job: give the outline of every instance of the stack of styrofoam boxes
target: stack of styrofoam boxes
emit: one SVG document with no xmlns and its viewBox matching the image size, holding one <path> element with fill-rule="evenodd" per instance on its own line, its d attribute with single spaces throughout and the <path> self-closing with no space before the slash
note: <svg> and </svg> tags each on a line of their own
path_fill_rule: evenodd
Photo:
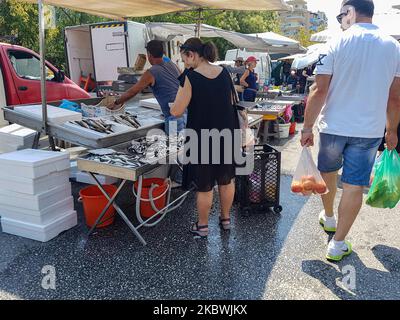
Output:
<svg viewBox="0 0 400 320">
<path fill-rule="evenodd" d="M 0 128 L 0 153 L 6 153 L 32 147 L 35 137 L 36 131 L 26 128 L 16 124 L 13 124 L 5 127 Z"/>
<path fill-rule="evenodd" d="M 28 149 L 0 155 L 0 211 L 2 230 L 7 233 L 45 242 L 51 240 L 62 232 L 71 228 L 77 224 L 77 216 L 74 210 L 74 203 L 71 194 L 71 185 L 69 181 L 69 174 L 70 162 L 68 153 Z"/>
</svg>

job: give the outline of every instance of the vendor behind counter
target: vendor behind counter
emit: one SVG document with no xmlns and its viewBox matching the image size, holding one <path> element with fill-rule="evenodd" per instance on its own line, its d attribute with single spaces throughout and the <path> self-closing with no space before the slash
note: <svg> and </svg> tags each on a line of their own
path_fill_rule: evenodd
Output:
<svg viewBox="0 0 400 320">
<path fill-rule="evenodd" d="M 186 113 L 181 117 L 177 118 L 171 115 L 169 104 L 175 101 L 179 86 L 179 81 L 180 71 L 174 63 L 163 59 L 164 53 L 163 45 L 162 41 L 152 40 L 146 44 L 147 53 L 147 57 L 152 67 L 144 73 L 138 82 L 119 98 L 115 102 L 111 108 L 116 108 L 130 99 L 134 97 L 144 89 L 150 86 L 154 95 L 160 106 L 165 118 L 165 131 L 169 134 L 172 129 L 172 121 L 177 121 L 177 130 L 178 132 L 184 129 L 186 124 Z"/>
</svg>

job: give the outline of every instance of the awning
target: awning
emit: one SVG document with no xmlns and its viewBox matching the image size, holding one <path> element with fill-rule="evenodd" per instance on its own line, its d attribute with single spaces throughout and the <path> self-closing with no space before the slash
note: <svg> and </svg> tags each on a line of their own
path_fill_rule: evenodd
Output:
<svg viewBox="0 0 400 320">
<path fill-rule="evenodd" d="M 130 17 L 138 17 L 156 15 L 202 7 L 214 9 L 239 10 L 268 10 L 273 11 L 288 10 L 291 8 L 285 4 L 283 0 L 109 0 L 105 1 L 99 0 L 44 0 L 45 4 L 56 6 L 100 16 L 116 19 Z M 22 0 L 25 2 L 37 3 L 37 0 Z"/>
<path fill-rule="evenodd" d="M 293 60 L 297 58 L 303 57 L 306 54 L 294 54 L 296 55 L 292 55 L 284 57 L 278 59 L 278 61 L 282 61 Z"/>
<path fill-rule="evenodd" d="M 289 54 L 303 52 L 307 51 L 296 41 L 271 32 L 260 34 L 244 34 L 237 32 L 224 30 L 219 28 L 204 24 L 201 24 L 201 37 L 215 38 L 220 37 L 225 39 L 231 43 L 236 47 L 242 49 L 246 49 L 250 51 L 259 51 L 271 53 L 287 53 Z M 177 36 L 186 36 L 190 37 L 195 36 L 196 24 L 181 24 L 158 22 L 160 23 L 147 23 L 146 25 L 150 39 L 156 39 L 164 41 L 172 39 Z"/>
<path fill-rule="evenodd" d="M 400 12 L 399 13 L 377 14 L 373 17 L 373 23 L 377 25 L 382 31 L 394 37 L 395 39 L 400 40 Z M 310 40 L 314 42 L 326 42 L 335 37 L 340 35 L 343 31 L 339 29 L 327 29 L 311 36 Z"/>
<path fill-rule="evenodd" d="M 249 34 L 261 39 L 266 43 L 271 46 L 268 51 L 269 53 L 274 54 L 282 53 L 289 54 L 304 53 L 308 50 L 301 46 L 299 42 L 295 40 L 278 34 L 273 32 L 267 32 L 263 33 Z"/>
<path fill-rule="evenodd" d="M 325 44 L 314 44 L 316 45 L 309 46 L 307 49 L 307 53 L 303 55 L 298 55 L 298 56 L 294 58 L 291 68 L 293 69 L 297 69 L 297 70 L 305 68 L 312 65 L 318 61 L 323 48 L 324 48 Z"/>
<path fill-rule="evenodd" d="M 234 10 L 245 10 L 268 11 L 290 10 L 291 7 L 285 4 L 283 0 L 106 0 L 67 0 L 17 0 L 21 2 L 38 3 L 39 23 L 40 55 L 41 67 L 41 92 L 43 116 L 43 132 L 47 133 L 47 108 L 46 93 L 45 60 L 45 46 L 44 15 L 43 4 L 51 5 L 105 17 L 116 19 L 123 18 L 148 16 L 193 9 L 194 8 L 204 8 Z"/>
</svg>

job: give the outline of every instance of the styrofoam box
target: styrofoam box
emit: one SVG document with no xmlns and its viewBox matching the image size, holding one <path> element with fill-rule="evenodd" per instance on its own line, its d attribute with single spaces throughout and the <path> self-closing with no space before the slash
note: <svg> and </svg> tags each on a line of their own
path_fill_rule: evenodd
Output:
<svg viewBox="0 0 400 320">
<path fill-rule="evenodd" d="M 55 188 L 49 190 L 43 193 L 36 195 L 31 195 L 10 191 L 0 189 L 0 202 L 1 204 L 15 207 L 20 208 L 32 210 L 36 210 L 40 211 L 50 206 L 55 203 L 63 200 L 71 196 L 71 184 L 68 182 L 67 184 L 63 184 Z"/>
<path fill-rule="evenodd" d="M 79 182 L 89 184 L 96 184 L 95 180 L 89 174 L 85 172 L 79 171 L 76 175 L 76 181 Z M 118 182 L 118 179 L 114 177 L 107 176 L 101 175 L 96 174 L 96 177 L 102 185 L 105 184 L 113 184 Z"/>
<path fill-rule="evenodd" d="M 6 218 L 1 217 L 1 223 L 3 232 L 39 241 L 46 242 L 58 236 L 62 232 L 70 229 L 77 225 L 77 215 L 75 211 L 72 211 L 46 225 L 39 225 L 30 223 L 22 222 L 17 220 Z"/>
<path fill-rule="evenodd" d="M 158 110 L 161 110 L 161 108 L 157 100 L 158 99 L 152 98 L 148 98 L 150 99 L 144 99 L 139 101 L 139 105 L 145 107 Z"/>
<path fill-rule="evenodd" d="M 24 149 L 24 145 L 14 144 L 0 143 L 0 154 L 13 152 Z"/>
<path fill-rule="evenodd" d="M 49 175 L 34 179 L 8 175 L 8 172 L 0 172 L 0 190 L 14 191 L 16 192 L 34 195 L 39 194 L 45 192 L 50 189 L 54 188 L 62 184 L 65 184 L 69 182 L 69 170 L 58 171 L 49 174 Z"/>
<path fill-rule="evenodd" d="M 49 123 L 58 124 L 62 124 L 68 121 L 79 121 L 83 118 L 81 113 L 53 106 L 47 105 L 47 117 Z M 28 106 L 15 107 L 13 111 L 24 114 L 36 119 L 42 120 L 42 105 L 26 105 Z"/>
<path fill-rule="evenodd" d="M 21 126 L 17 124 L 14 124 L 1 128 L 0 129 L 0 143 L 2 144 L 4 143 L 14 145 L 14 144 L 19 145 L 28 145 L 32 146 L 36 133 L 34 130 Z"/>
<path fill-rule="evenodd" d="M 0 216 L 5 218 L 10 219 L 21 221 L 28 223 L 43 225 L 50 223 L 55 220 L 64 215 L 74 210 L 74 200 L 72 196 L 43 209 L 42 211 L 23 209 L 5 205 L 0 204 Z"/>
<path fill-rule="evenodd" d="M 0 171 L 6 172 L 10 175 L 34 179 L 48 175 L 53 172 L 66 170 L 70 168 L 69 154 L 65 152 L 57 152 L 40 150 L 30 149 L 27 149 L 0 155 Z"/>
</svg>

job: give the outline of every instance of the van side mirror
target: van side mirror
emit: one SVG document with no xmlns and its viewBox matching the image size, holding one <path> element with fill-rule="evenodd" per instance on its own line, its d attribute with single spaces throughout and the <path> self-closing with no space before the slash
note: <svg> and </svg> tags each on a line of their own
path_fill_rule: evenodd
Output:
<svg viewBox="0 0 400 320">
<path fill-rule="evenodd" d="M 56 81 L 62 83 L 60 82 L 64 82 L 65 78 L 65 74 L 64 71 L 60 70 L 59 71 L 55 73 L 55 79 Z"/>
</svg>

